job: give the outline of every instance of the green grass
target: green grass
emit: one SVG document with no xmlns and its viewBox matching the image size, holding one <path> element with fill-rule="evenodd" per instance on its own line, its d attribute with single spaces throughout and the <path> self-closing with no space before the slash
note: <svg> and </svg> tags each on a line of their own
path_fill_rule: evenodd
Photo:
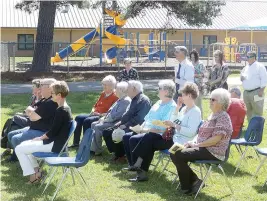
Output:
<svg viewBox="0 0 267 201">
<path fill-rule="evenodd" d="M 84 176 L 89 185 L 90 190 L 94 192 L 94 199 L 92 193 L 88 192 L 89 198 L 87 199 L 83 185 L 80 184 L 78 179 L 76 179 L 76 185 L 72 186 L 72 181 L 70 176 L 64 181 L 62 190 L 60 191 L 56 200 L 61 201 L 77 201 L 94 200 L 105 201 L 132 200 L 136 201 L 142 200 L 161 201 L 165 200 L 174 201 L 172 200 L 183 201 L 192 200 L 192 197 L 185 197 L 176 189 L 177 183 L 172 186 L 173 175 L 169 173 L 164 174 L 159 180 L 159 171 L 152 175 L 151 174 L 149 182 L 139 183 L 130 183 L 126 180 L 131 176 L 119 172 L 123 165 L 108 164 L 108 160 L 111 156 L 105 148 L 103 157 L 93 157 L 87 165 L 81 169 Z M 259 173 L 259 179 L 254 179 L 252 177 L 259 163 L 253 151 L 248 154 L 254 157 L 247 159 L 247 165 L 245 162 L 235 176 L 233 174 L 239 156 L 233 148 L 228 163 L 224 165 L 227 176 L 234 190 L 234 194 L 230 196 L 230 192 L 221 176 L 215 168 L 212 174 L 212 182 L 208 180 L 208 185 L 200 194 L 197 200 L 212 200 L 236 200 L 240 201 L 249 200 L 267 200 L 267 186 L 262 187 L 263 183 L 267 176 L 263 168 Z M 28 178 L 22 176 L 22 172 L 18 163 L 12 164 L 1 163 L 1 200 L 6 201 L 12 200 L 19 201 L 34 201 L 49 200 L 54 193 L 57 183 L 56 181 L 62 176 L 62 172 L 60 168 L 56 177 L 48 189 L 44 197 L 41 195 L 42 189 L 39 189 L 37 185 L 31 186 L 25 184 Z M 12 116 L 15 112 L 22 111 L 27 103 L 29 95 L 24 94 L 22 95 L 4 95 L 1 97 L 2 101 L 1 120 L 2 126 L 9 116 Z M 71 107 L 74 116 L 81 113 L 88 113 L 97 98 L 97 94 L 91 93 L 71 93 L 68 98 L 68 102 Z M 207 100 L 204 100 L 204 116 L 207 117 L 210 112 Z M 260 147 L 267 147 L 266 128 L 265 126 L 263 141 Z M 157 95 L 151 91 L 148 96 L 155 102 Z M 173 164 L 170 164 L 168 169 L 175 171 Z M 71 155 L 75 155 L 75 151 L 71 151 Z M 44 170 L 48 170 L 47 165 Z M 158 158 L 156 153 L 155 159 Z M 161 166 L 158 171 L 163 167 Z"/>
</svg>

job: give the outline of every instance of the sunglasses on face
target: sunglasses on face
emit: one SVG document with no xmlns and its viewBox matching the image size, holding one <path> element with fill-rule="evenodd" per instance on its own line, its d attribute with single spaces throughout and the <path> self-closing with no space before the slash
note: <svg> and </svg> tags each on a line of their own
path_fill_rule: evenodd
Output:
<svg viewBox="0 0 267 201">
<path fill-rule="evenodd" d="M 248 54 L 247 58 L 249 59 L 250 58 L 254 58 L 256 56 L 249 56 Z"/>
</svg>

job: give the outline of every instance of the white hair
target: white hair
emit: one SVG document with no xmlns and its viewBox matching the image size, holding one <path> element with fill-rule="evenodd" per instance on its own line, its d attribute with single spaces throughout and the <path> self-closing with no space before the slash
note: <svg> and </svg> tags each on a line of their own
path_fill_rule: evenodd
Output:
<svg viewBox="0 0 267 201">
<path fill-rule="evenodd" d="M 113 89 L 115 89 L 116 85 L 116 79 L 113 75 L 109 75 L 103 78 L 105 79 L 102 80 L 102 84 L 103 83 L 111 84 Z"/>
<path fill-rule="evenodd" d="M 168 91 L 168 93 L 167 97 L 169 98 L 173 98 L 173 95 L 174 97 L 176 87 L 174 82 L 171 80 L 168 79 L 164 80 L 160 80 L 158 84 L 160 88 L 162 88 L 164 90 Z"/>
<path fill-rule="evenodd" d="M 230 93 L 234 93 L 239 97 L 241 97 L 241 91 L 239 87 L 233 87 L 230 89 Z"/>
<path fill-rule="evenodd" d="M 139 93 L 142 92 L 143 92 L 143 85 L 140 81 L 132 80 L 131 80 L 127 83 L 129 83 L 129 86 L 131 86 L 135 88 Z"/>
<path fill-rule="evenodd" d="M 117 83 L 116 90 L 119 90 L 123 95 L 127 95 L 128 85 L 128 83 L 124 81 Z"/>
<path fill-rule="evenodd" d="M 211 92 L 211 97 L 213 98 L 217 98 L 215 99 L 219 102 L 218 103 L 222 105 L 222 109 L 225 111 L 227 111 L 228 108 L 230 103 L 230 94 L 228 90 L 222 88 L 218 88 Z"/>
<path fill-rule="evenodd" d="M 45 79 L 41 79 L 40 82 L 41 85 L 44 84 L 50 85 L 56 82 L 57 80 L 53 78 L 43 78 Z"/>
<path fill-rule="evenodd" d="M 179 52 L 179 51 L 183 52 L 184 55 L 187 56 L 188 51 L 186 47 L 184 46 L 175 46 L 174 49 L 175 47 L 175 51 Z"/>
</svg>

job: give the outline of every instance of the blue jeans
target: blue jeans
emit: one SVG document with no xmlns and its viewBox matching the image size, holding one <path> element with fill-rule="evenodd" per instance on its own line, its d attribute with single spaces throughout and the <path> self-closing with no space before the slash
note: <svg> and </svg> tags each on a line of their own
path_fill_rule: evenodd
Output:
<svg viewBox="0 0 267 201">
<path fill-rule="evenodd" d="M 75 128 L 74 135 L 73 144 L 77 145 L 80 143 L 80 139 L 82 130 L 83 127 L 83 132 L 84 132 L 89 128 L 91 128 L 91 124 L 94 122 L 99 120 L 101 118 L 98 116 L 89 116 L 89 114 L 83 114 L 76 116 L 75 120 L 77 123 L 76 130 Z"/>
<path fill-rule="evenodd" d="M 43 131 L 35 130 L 28 128 L 30 127 L 24 127 L 26 128 L 16 130 L 9 133 L 8 134 L 8 140 L 12 146 L 13 149 L 22 142 L 24 141 L 33 139 L 33 138 L 42 136 L 42 135 L 47 132 Z"/>
</svg>

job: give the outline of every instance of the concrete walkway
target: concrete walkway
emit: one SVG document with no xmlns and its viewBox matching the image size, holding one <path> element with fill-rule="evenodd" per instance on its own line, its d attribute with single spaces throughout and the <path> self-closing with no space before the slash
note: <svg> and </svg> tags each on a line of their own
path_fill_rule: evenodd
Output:
<svg viewBox="0 0 267 201">
<path fill-rule="evenodd" d="M 101 82 L 70 82 L 68 84 L 71 92 L 80 92 L 87 91 L 96 92 L 102 90 Z M 32 88 L 32 84 L 1 84 L 1 93 L 2 95 L 7 94 L 16 94 L 31 93 Z M 159 80 L 141 80 L 144 86 L 144 89 L 148 90 L 152 90 L 157 89 L 157 85 Z M 241 85 L 241 81 L 240 81 L 239 77 L 231 77 L 229 78 L 228 79 L 228 85 L 231 86 L 237 86 Z"/>
</svg>

